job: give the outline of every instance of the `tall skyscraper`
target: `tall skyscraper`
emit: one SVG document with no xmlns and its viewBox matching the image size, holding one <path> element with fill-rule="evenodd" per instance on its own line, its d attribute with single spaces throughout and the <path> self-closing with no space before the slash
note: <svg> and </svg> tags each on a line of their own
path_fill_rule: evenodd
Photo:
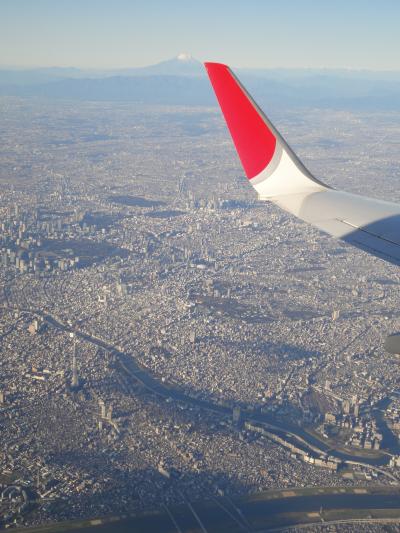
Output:
<svg viewBox="0 0 400 533">
<path fill-rule="evenodd" d="M 106 418 L 106 408 L 104 400 L 100 399 L 99 400 L 100 416 L 102 419 Z"/>
<path fill-rule="evenodd" d="M 79 386 L 79 378 L 76 360 L 76 339 L 74 336 L 73 348 L 72 365 L 72 369 L 71 388 L 76 390 Z"/>
</svg>

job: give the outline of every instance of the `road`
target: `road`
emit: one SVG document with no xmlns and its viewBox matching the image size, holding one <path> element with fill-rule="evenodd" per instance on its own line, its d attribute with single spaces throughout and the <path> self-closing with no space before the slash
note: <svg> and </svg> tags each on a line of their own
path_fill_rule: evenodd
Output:
<svg viewBox="0 0 400 533">
<path fill-rule="evenodd" d="M 293 526 L 302 526 L 313 524 L 346 524 L 387 523 L 400 524 L 400 489 L 384 487 L 376 487 L 369 489 L 342 487 L 319 487 L 305 489 L 289 489 L 277 491 L 270 491 L 239 499 L 232 502 L 224 498 L 190 503 L 191 508 L 187 505 L 176 506 L 157 512 L 127 517 L 114 517 L 68 522 L 21 530 L 15 532 L 38 533 L 59 533 L 63 532 L 74 533 L 130 533 L 134 531 L 144 531 L 152 533 L 236 533 L 270 531 L 280 531 Z"/>
</svg>

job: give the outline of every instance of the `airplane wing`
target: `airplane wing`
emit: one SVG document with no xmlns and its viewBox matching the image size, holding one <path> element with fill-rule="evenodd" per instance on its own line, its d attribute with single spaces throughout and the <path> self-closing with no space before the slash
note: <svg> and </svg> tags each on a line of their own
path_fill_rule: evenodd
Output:
<svg viewBox="0 0 400 533">
<path fill-rule="evenodd" d="M 302 163 L 232 72 L 228 66 L 217 63 L 204 63 L 240 159 L 247 177 L 256 190 L 260 199 L 270 201 L 323 231 L 337 238 L 347 242 L 373 255 L 395 264 L 400 265 L 400 205 L 390 202 L 370 198 L 333 189 L 315 178 Z"/>
</svg>

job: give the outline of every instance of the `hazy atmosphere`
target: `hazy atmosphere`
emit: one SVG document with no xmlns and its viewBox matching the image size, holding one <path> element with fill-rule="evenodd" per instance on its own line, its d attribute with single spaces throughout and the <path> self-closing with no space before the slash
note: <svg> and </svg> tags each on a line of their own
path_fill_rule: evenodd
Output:
<svg viewBox="0 0 400 533">
<path fill-rule="evenodd" d="M 400 356 L 386 345 L 386 337 L 399 331 L 400 243 L 400 32 L 400 3 L 396 1 L 209 1 L 1 0 L 0 5 L 0 531 L 72 533 L 232 533 L 276 531 L 322 533 L 397 532 L 400 526 Z M 266 114 L 268 120 L 223 65 L 203 65 L 204 60 L 226 63 Z"/>
</svg>

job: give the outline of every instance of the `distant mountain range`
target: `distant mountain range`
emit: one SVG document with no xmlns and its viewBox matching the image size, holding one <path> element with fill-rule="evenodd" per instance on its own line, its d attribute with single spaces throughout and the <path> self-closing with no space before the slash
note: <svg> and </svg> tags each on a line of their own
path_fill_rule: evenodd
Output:
<svg viewBox="0 0 400 533">
<path fill-rule="evenodd" d="M 200 77 L 204 75 L 204 68 L 201 62 L 193 58 L 191 55 L 182 53 L 176 57 L 156 64 L 145 67 L 100 70 L 98 69 L 85 69 L 56 67 L 44 68 L 23 69 L 19 68 L 0 68 L 0 86 L 7 85 L 33 85 L 40 84 L 67 79 L 100 79 L 114 77 L 122 77 L 159 76 L 157 75 Z"/>
<path fill-rule="evenodd" d="M 150 104 L 189 105 L 215 105 L 215 99 L 202 64 L 188 54 L 180 54 L 176 57 L 147 67 L 112 70 L 87 70 L 72 68 L 0 69 L 0 95 L 99 101 L 129 101 Z M 355 110 L 400 110 L 400 72 L 385 72 L 346 70 L 277 69 L 234 69 L 258 100 L 268 108 L 274 107 L 281 108 L 316 107 Z"/>
</svg>

